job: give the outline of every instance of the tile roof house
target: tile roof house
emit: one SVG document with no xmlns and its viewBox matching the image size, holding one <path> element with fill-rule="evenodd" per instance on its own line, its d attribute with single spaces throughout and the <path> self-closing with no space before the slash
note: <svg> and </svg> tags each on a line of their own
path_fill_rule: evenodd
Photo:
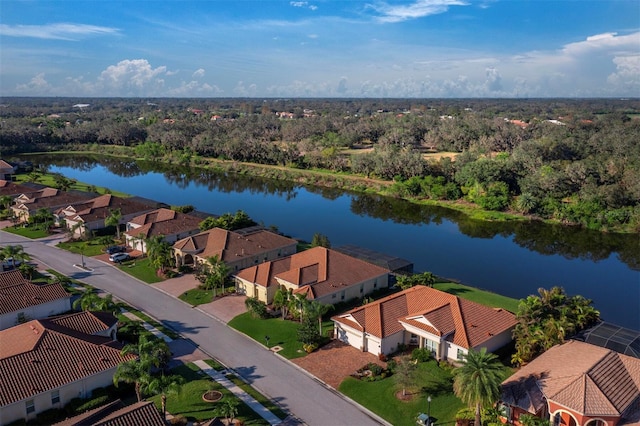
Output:
<svg viewBox="0 0 640 426">
<path fill-rule="evenodd" d="M 45 284 L 35 284 L 23 278 L 22 274 L 17 270 L 0 273 L 0 331 L 15 325 L 23 319 L 39 319 L 71 311 L 71 294 L 67 293 L 63 286 L 59 283 Z"/>
<path fill-rule="evenodd" d="M 121 400 L 117 400 L 97 408 L 55 424 L 52 426 L 128 426 L 132 425 L 155 426 L 167 426 L 162 417 L 152 401 L 142 401 L 126 406 Z"/>
<path fill-rule="evenodd" d="M 1 159 L 0 160 L 0 179 L 7 180 L 11 180 L 11 177 L 16 171 L 14 166 Z"/>
<path fill-rule="evenodd" d="M 246 232 L 240 231 L 229 231 L 218 228 L 213 229 L 179 240 L 173 246 L 177 266 L 206 264 L 207 258 L 216 256 L 225 263 L 232 273 L 259 263 L 290 255 L 296 252 L 297 241 L 262 229 L 254 229 Z"/>
<path fill-rule="evenodd" d="M 143 213 L 153 210 L 155 208 L 148 204 L 139 201 L 126 198 L 117 197 L 110 194 L 106 194 L 78 203 L 68 204 L 64 207 L 59 209 L 55 212 L 59 223 L 65 223 L 68 229 L 73 229 L 76 225 L 75 235 L 81 236 L 88 231 L 93 230 L 100 229 L 105 227 L 105 219 L 109 217 L 114 210 L 120 210 L 121 215 L 120 224 L 126 223 L 135 217 Z"/>
<path fill-rule="evenodd" d="M 308 300 L 314 300 L 326 304 L 333 304 L 355 298 L 361 298 L 377 289 L 386 288 L 388 284 L 389 270 L 333 250 L 322 247 L 316 247 L 284 258 L 266 262 L 241 270 L 235 275 L 237 291 L 258 299 L 268 304 L 272 302 L 276 291 L 282 286 L 292 290 L 294 294 L 299 293 L 305 294 Z"/>
<path fill-rule="evenodd" d="M 11 208 L 13 214 L 17 219 L 19 223 L 27 222 L 30 216 L 40 209 L 44 208 L 52 212 L 71 203 L 76 203 L 88 199 L 89 195 L 85 193 L 63 191 L 53 188 L 43 188 L 45 189 L 21 194 L 14 199 L 14 204 Z"/>
<path fill-rule="evenodd" d="M 33 192 L 43 188 L 39 185 L 35 185 L 30 183 L 24 184 L 19 184 L 11 181 L 5 180 L 0 179 L 0 196 L 9 196 L 16 197 L 21 194 L 26 193 Z"/>
<path fill-rule="evenodd" d="M 530 414 L 549 419 L 554 426 L 564 425 L 569 426 L 608 426 L 640 424 L 640 360 L 611 350 L 575 340 L 553 347 L 523 367 L 502 383 L 502 394 L 500 407 L 507 422 L 520 425 L 519 420 L 521 414 Z"/>
<path fill-rule="evenodd" d="M 120 355 L 121 345 L 110 337 L 87 333 L 74 328 L 74 323 L 85 323 L 80 320 L 69 321 L 44 319 L 31 321 L 0 331 L 0 387 L 0 423 L 7 424 L 20 419 L 33 419 L 38 413 L 54 408 L 61 408 L 74 398 L 85 398 L 90 396 L 93 389 L 111 384 L 117 366 L 126 360 L 135 359 L 135 355 Z"/>
<path fill-rule="evenodd" d="M 516 324 L 515 316 L 506 310 L 484 306 L 432 288 L 423 286 L 416 286 L 333 317 L 335 336 L 340 340 L 363 351 L 375 354 L 387 354 L 395 352 L 399 344 L 429 348 L 436 359 L 460 360 L 471 349 L 478 350 L 484 348 L 492 352 L 512 341 L 511 333 Z"/>
<path fill-rule="evenodd" d="M 172 244 L 178 240 L 182 239 L 200 232 L 199 225 L 202 219 L 195 216 L 178 212 L 165 208 L 161 208 L 132 218 L 127 224 L 127 230 L 125 234 L 127 245 L 144 253 L 146 252 L 146 245 L 145 240 L 153 236 L 162 235 L 167 242 Z"/>
</svg>

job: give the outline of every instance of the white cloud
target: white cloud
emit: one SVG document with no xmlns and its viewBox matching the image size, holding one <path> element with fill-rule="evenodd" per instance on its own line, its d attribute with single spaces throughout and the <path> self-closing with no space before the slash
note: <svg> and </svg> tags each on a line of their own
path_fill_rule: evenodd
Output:
<svg viewBox="0 0 640 426">
<path fill-rule="evenodd" d="M 197 81 L 193 80 L 189 82 L 181 82 L 181 85 L 175 88 L 170 89 L 167 93 L 171 96 L 185 97 L 196 96 L 220 96 L 225 92 L 216 85 L 210 85 L 206 83 L 201 83 Z"/>
<path fill-rule="evenodd" d="M 243 81 L 239 81 L 234 88 L 233 91 L 234 94 L 241 97 L 252 97 L 256 96 L 257 92 L 257 85 L 253 83 L 246 86 Z"/>
<path fill-rule="evenodd" d="M 159 77 L 166 73 L 166 66 L 161 66 L 154 69 L 146 59 L 134 59 L 132 60 L 124 60 L 115 65 L 110 66 L 102 72 L 98 78 L 98 85 L 103 87 L 108 91 L 115 91 L 115 94 L 127 96 L 142 95 L 147 95 L 164 86 L 164 81 Z"/>
<path fill-rule="evenodd" d="M 120 30 L 116 28 L 82 24 L 66 23 L 55 23 L 57 24 L 37 25 L 12 25 L 0 24 L 0 35 L 4 36 L 48 39 L 67 40 L 71 41 L 78 40 L 81 36 L 98 35 L 104 35 L 117 34 Z"/>
<path fill-rule="evenodd" d="M 205 73 L 205 70 L 201 68 L 200 68 L 193 73 L 192 77 L 195 78 L 200 78 L 204 77 Z"/>
<path fill-rule="evenodd" d="M 640 55 L 634 55 L 636 56 L 615 57 L 613 61 L 617 68 L 615 72 L 608 76 L 607 80 L 609 84 L 622 89 L 631 96 L 638 96 L 640 93 Z"/>
<path fill-rule="evenodd" d="M 308 3 L 305 1 L 291 1 L 290 4 L 291 6 L 296 7 L 303 7 L 307 6 Z"/>
<path fill-rule="evenodd" d="M 450 6 L 465 6 L 469 4 L 467 1 L 459 0 L 417 0 L 412 3 L 407 5 L 392 5 L 384 2 L 368 5 L 381 15 L 377 18 L 381 22 L 391 23 L 402 22 L 407 20 L 420 18 L 432 15 L 447 12 Z"/>
<path fill-rule="evenodd" d="M 25 94 L 47 94 L 51 91 L 51 87 L 45 79 L 45 73 L 40 73 L 34 77 L 26 84 L 17 85 L 16 91 Z"/>
</svg>

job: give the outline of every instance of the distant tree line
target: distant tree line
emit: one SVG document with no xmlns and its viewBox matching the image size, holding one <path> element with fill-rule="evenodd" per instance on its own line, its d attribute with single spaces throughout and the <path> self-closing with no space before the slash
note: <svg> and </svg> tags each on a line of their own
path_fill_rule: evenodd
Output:
<svg viewBox="0 0 640 426">
<path fill-rule="evenodd" d="M 303 169 L 323 169 L 394 181 L 392 195 L 408 198 L 473 202 L 486 210 L 514 212 L 600 230 L 640 232 L 640 123 L 640 100 L 350 100 L 160 99 L 149 102 L 138 99 L 97 99 L 76 101 L 90 103 L 90 107 L 74 108 L 74 99 L 8 98 L 0 109 L 0 155 L 37 151 L 88 149 L 87 145 L 130 147 L 132 155 L 150 160 L 194 164 L 206 157 Z M 281 118 L 276 112 L 291 112 L 294 118 Z M 444 152 L 453 153 L 449 156 L 436 155 Z"/>
</svg>

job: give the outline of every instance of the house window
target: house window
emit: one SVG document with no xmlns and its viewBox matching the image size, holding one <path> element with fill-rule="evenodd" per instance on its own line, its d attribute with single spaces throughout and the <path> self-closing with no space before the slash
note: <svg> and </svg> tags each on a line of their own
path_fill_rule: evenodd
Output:
<svg viewBox="0 0 640 426">
<path fill-rule="evenodd" d="M 377 288 L 377 281 L 378 280 L 374 281 L 373 287 L 374 289 Z"/>
<path fill-rule="evenodd" d="M 561 423 L 561 415 L 560 413 L 556 413 L 554 416 L 553 422 L 553 426 L 559 426 Z"/>
<path fill-rule="evenodd" d="M 341 300 L 344 300 L 345 298 L 345 291 L 342 291 L 341 294 Z"/>
<path fill-rule="evenodd" d="M 35 404 L 33 399 L 32 399 L 25 401 L 26 411 L 27 415 L 31 413 L 35 412 Z"/>
<path fill-rule="evenodd" d="M 606 426 L 607 424 L 607 423 L 600 419 L 592 419 L 594 420 L 590 420 L 586 425 L 587 426 Z"/>
<path fill-rule="evenodd" d="M 463 360 L 465 355 L 464 351 L 461 349 L 457 349 L 457 359 L 459 360 Z"/>
<path fill-rule="evenodd" d="M 60 395 L 59 390 L 53 390 L 51 393 L 51 401 L 52 405 L 54 404 L 58 404 L 60 401 Z"/>
<path fill-rule="evenodd" d="M 427 349 L 435 356 L 437 352 L 437 348 L 438 346 L 437 342 L 434 341 L 429 339 L 425 339 L 425 346 L 423 346 Z"/>
<path fill-rule="evenodd" d="M 362 283 L 360 286 L 360 293 L 363 293 L 364 289 L 364 285 Z"/>
</svg>

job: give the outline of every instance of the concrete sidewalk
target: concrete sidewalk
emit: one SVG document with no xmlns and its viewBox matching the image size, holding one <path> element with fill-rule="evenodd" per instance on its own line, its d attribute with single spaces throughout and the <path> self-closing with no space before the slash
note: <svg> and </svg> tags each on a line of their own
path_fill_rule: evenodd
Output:
<svg viewBox="0 0 640 426">
<path fill-rule="evenodd" d="M 270 411 L 243 390 L 228 379 L 222 374 L 212 368 L 205 362 L 201 360 L 194 361 L 194 363 L 197 366 L 214 380 L 226 388 L 250 407 L 254 411 L 262 417 L 272 425 L 277 425 L 282 423 L 282 421 Z"/>
</svg>

